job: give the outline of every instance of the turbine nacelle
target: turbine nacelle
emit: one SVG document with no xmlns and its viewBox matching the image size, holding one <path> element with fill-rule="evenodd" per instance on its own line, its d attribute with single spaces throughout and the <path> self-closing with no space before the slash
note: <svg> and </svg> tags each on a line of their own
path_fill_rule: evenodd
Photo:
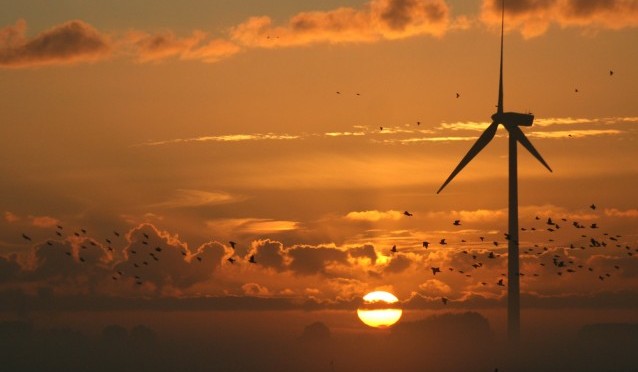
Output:
<svg viewBox="0 0 638 372">
<path fill-rule="evenodd" d="M 534 116 L 533 114 L 527 114 L 512 112 L 503 112 L 501 113 L 497 112 L 491 116 L 492 120 L 497 123 L 505 125 L 506 127 L 517 126 L 530 126 L 533 124 Z"/>
</svg>

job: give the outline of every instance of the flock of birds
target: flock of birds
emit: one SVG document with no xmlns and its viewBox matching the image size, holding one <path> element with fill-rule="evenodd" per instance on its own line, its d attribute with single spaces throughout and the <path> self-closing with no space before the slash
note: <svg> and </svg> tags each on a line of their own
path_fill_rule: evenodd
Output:
<svg viewBox="0 0 638 372">
<path fill-rule="evenodd" d="M 544 232 L 557 235 L 559 231 L 571 230 L 582 232 L 577 236 L 570 236 L 571 243 L 557 244 L 552 236 L 548 240 L 547 245 L 535 244 L 525 247 L 519 247 L 521 257 L 538 259 L 538 268 L 529 273 L 519 272 L 519 276 L 539 277 L 542 271 L 553 270 L 558 277 L 581 272 L 586 272 L 596 276 L 602 282 L 611 277 L 612 273 L 587 265 L 572 252 L 593 249 L 615 248 L 624 250 L 627 256 L 638 255 L 638 248 L 633 248 L 627 243 L 622 243 L 622 236 L 606 233 L 596 234 L 600 229 L 598 222 L 584 224 L 578 221 L 570 221 L 566 218 L 543 218 L 536 216 L 533 225 L 520 228 L 521 232 L 527 234 Z M 497 239 L 489 239 L 485 236 L 478 236 L 475 242 L 462 239 L 458 242 L 451 243 L 444 237 L 438 239 L 438 247 L 450 249 L 455 253 L 468 257 L 464 261 L 471 262 L 465 267 L 449 267 L 433 266 L 429 268 L 433 276 L 440 276 L 447 272 L 455 272 L 467 278 L 482 277 L 493 274 L 480 274 L 476 271 L 488 266 L 486 262 L 499 259 L 502 255 L 497 253 L 503 243 Z M 144 268 L 160 260 L 164 250 L 159 245 L 151 244 L 151 237 L 144 231 L 137 238 L 141 244 L 131 245 L 126 250 L 127 260 L 126 265 L 131 266 L 126 275 L 132 277 L 137 285 L 142 285 Z M 82 239 L 76 256 L 71 250 L 64 250 L 64 254 L 82 264 L 88 262 L 82 253 L 90 247 L 98 247 L 99 243 L 87 235 L 87 230 L 83 228 L 67 236 Z M 505 288 L 507 275 L 502 273 L 492 280 L 482 278 L 478 283 L 483 286 L 493 285 Z M 106 250 L 114 252 L 113 243 L 122 238 L 118 231 L 113 231 L 113 235 L 104 239 Z M 203 262 L 201 255 L 191 255 L 182 248 L 180 255 Z M 54 230 L 57 238 L 64 238 L 64 227 L 58 224 Z M 119 280 L 126 276 L 122 269 L 113 272 L 112 279 Z M 390 257 L 403 253 L 394 244 L 390 250 Z M 225 260 L 234 265 L 241 258 L 235 254 Z M 424 239 L 420 248 L 427 250 L 434 244 Z M 258 264 L 257 259 L 254 254 L 245 261 L 249 264 Z M 459 218 L 451 222 L 452 227 L 464 226 Z M 32 243 L 34 239 L 22 232 L 22 239 Z M 228 246 L 234 251 L 238 244 L 234 241 L 229 241 Z M 402 213 L 407 218 L 415 216 L 407 210 Z M 55 240 L 50 239 L 45 242 L 49 247 L 54 245 Z M 449 298 L 441 297 L 442 304 L 448 304 Z M 451 244 L 459 244 L 460 248 L 446 248 Z M 594 211 L 598 208 L 592 203 L 589 208 Z M 505 232 L 503 237 L 507 242 L 510 236 Z M 620 265 L 615 265 L 614 270 L 621 270 Z"/>
<path fill-rule="evenodd" d="M 557 244 L 554 237 L 548 238 L 547 245 L 536 243 L 526 248 L 519 247 L 520 257 L 529 258 L 533 257 L 538 260 L 538 269 L 532 268 L 530 273 L 518 272 L 519 277 L 531 276 L 536 277 L 543 275 L 538 271 L 551 271 L 559 277 L 580 272 L 585 272 L 597 277 L 599 281 L 604 281 L 611 277 L 613 273 L 586 264 L 578 259 L 574 251 L 584 251 L 588 249 L 601 249 L 612 248 L 623 251 L 628 257 L 638 256 L 638 248 L 633 248 L 627 243 L 622 241 L 622 235 L 605 232 L 601 234 L 595 234 L 601 228 L 597 222 L 586 225 L 578 221 L 570 221 L 566 218 L 555 219 L 548 217 L 546 221 L 537 215 L 534 220 L 538 225 L 520 228 L 521 232 L 533 233 L 538 232 L 545 232 L 556 235 L 559 230 L 575 229 L 581 232 L 578 236 L 570 236 L 571 242 L 564 244 Z M 496 240 L 488 241 L 485 236 L 479 236 L 477 242 L 469 242 L 463 238 L 459 241 L 464 247 L 471 246 L 475 248 L 462 248 L 459 253 L 471 257 L 471 263 L 466 267 L 447 267 L 448 272 L 455 272 L 468 278 L 473 278 L 473 273 L 484 267 L 485 260 L 495 260 L 502 256 L 491 249 L 497 249 L 503 243 Z M 493 279 L 493 285 L 500 287 L 506 287 L 507 273 L 501 273 L 497 278 Z M 439 266 L 432 266 L 429 268 L 433 276 L 442 275 L 445 271 Z M 447 238 L 441 238 L 437 244 L 443 248 L 448 245 Z M 399 253 L 398 247 L 394 244 L 390 250 L 391 256 Z M 423 240 L 422 247 L 428 249 L 432 243 Z M 451 300 L 446 297 L 441 297 L 441 302 L 445 305 Z M 461 220 L 453 220 L 452 226 L 461 226 Z M 485 286 L 491 285 L 488 281 L 479 281 L 480 285 Z M 503 233 L 505 241 L 510 241 L 509 233 Z M 403 214 L 409 218 L 414 215 L 406 210 Z M 618 271 L 623 268 L 619 265 L 613 265 L 614 270 Z M 598 208 L 594 203 L 588 207 L 594 211 Z"/>
<path fill-rule="evenodd" d="M 150 243 L 151 238 L 148 233 L 142 232 L 141 237 L 141 246 L 130 246 L 126 253 L 131 258 L 128 263 L 133 274 L 129 275 L 134 278 L 136 285 L 141 285 L 144 283 L 142 273 L 144 268 L 149 266 L 154 262 L 159 262 L 161 254 L 164 250 L 158 245 L 152 249 Z M 94 239 L 87 235 L 87 229 L 81 228 L 80 230 L 66 236 L 81 239 L 80 250 L 77 255 L 77 262 L 81 264 L 86 263 L 87 259 L 81 252 L 89 249 L 89 246 L 97 248 L 100 244 Z M 114 252 L 113 244 L 122 237 L 118 231 L 113 231 L 113 236 L 104 239 L 106 249 L 110 252 Z M 64 238 L 64 227 L 61 225 L 56 225 L 55 232 L 56 238 Z M 112 280 L 116 281 L 126 276 L 125 272 L 121 270 L 116 270 L 112 276 Z M 234 255 L 226 259 L 232 265 L 240 259 Z M 62 252 L 71 259 L 75 259 L 74 255 L 72 250 L 66 250 Z M 247 261 L 250 264 L 258 264 L 254 255 L 250 255 Z M 33 243 L 33 239 L 25 233 L 22 233 L 22 238 L 28 242 Z M 52 247 L 55 245 L 55 239 L 50 239 L 46 241 L 46 245 Z M 229 241 L 228 246 L 235 250 L 237 243 L 233 241 Z M 197 254 L 193 256 L 199 263 L 203 262 L 203 258 Z M 181 255 L 185 257 L 190 256 L 187 251 L 181 250 Z"/>
</svg>

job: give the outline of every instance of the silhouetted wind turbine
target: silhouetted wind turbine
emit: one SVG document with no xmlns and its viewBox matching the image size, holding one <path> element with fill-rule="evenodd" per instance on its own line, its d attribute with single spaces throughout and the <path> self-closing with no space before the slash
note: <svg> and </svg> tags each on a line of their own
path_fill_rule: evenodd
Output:
<svg viewBox="0 0 638 372">
<path fill-rule="evenodd" d="M 551 169 L 521 130 L 519 126 L 532 126 L 534 115 L 512 112 L 504 112 L 503 105 L 503 56 L 504 10 L 505 5 L 503 0 L 502 7 L 501 41 L 500 62 L 499 89 L 497 112 L 491 116 L 492 122 L 475 143 L 437 192 L 437 195 L 494 137 L 499 124 L 503 125 L 509 134 L 509 219 L 508 234 L 510 238 L 508 242 L 508 336 L 510 341 L 517 342 L 520 338 L 520 297 L 519 274 L 518 225 L 517 157 L 517 142 L 519 142 L 538 160 L 551 172 Z"/>
</svg>

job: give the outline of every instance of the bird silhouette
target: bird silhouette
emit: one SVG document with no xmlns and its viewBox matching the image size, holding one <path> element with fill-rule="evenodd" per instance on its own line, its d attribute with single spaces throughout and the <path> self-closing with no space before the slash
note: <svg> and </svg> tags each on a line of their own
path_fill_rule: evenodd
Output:
<svg viewBox="0 0 638 372">
<path fill-rule="evenodd" d="M 460 95 L 457 91 L 456 96 L 457 99 L 460 98 Z"/>
<path fill-rule="evenodd" d="M 609 76 L 613 76 L 614 75 L 614 71 L 613 70 L 609 70 Z"/>
<path fill-rule="evenodd" d="M 498 286 L 505 286 L 503 282 L 503 279 L 499 279 L 497 283 Z"/>
<path fill-rule="evenodd" d="M 394 254 L 395 253 L 397 253 L 397 250 L 396 245 L 393 245 L 393 246 L 390 251 Z"/>
<path fill-rule="evenodd" d="M 230 257 L 226 260 L 232 264 L 236 261 L 234 258 Z"/>
<path fill-rule="evenodd" d="M 253 255 L 251 255 L 249 259 L 249 263 L 257 264 L 256 263 L 255 256 Z"/>
<path fill-rule="evenodd" d="M 462 225 L 461 224 L 460 222 L 462 221 L 458 220 L 454 220 L 453 225 L 458 226 Z"/>
<path fill-rule="evenodd" d="M 404 211 L 403 213 L 404 215 L 409 217 L 413 216 L 413 214 L 407 211 Z"/>
<path fill-rule="evenodd" d="M 448 244 L 447 243 L 445 238 L 444 238 L 440 240 L 439 244 L 444 245 Z"/>
<path fill-rule="evenodd" d="M 229 241 L 229 245 L 230 243 L 231 248 L 235 249 L 237 243 L 233 241 Z"/>
<path fill-rule="evenodd" d="M 448 301 L 448 299 L 444 297 L 441 298 L 443 304 L 446 305 L 447 305 Z"/>
<path fill-rule="evenodd" d="M 22 233 L 22 238 L 29 241 L 32 241 L 31 237 L 30 237 L 24 233 Z"/>
<path fill-rule="evenodd" d="M 596 209 L 596 205 L 592 203 L 590 206 L 591 209 L 594 210 Z"/>
<path fill-rule="evenodd" d="M 441 271 L 439 267 L 433 267 L 431 268 L 433 275 L 436 275 L 437 271 L 438 272 L 440 273 Z"/>
<path fill-rule="evenodd" d="M 423 247 L 427 249 L 430 243 L 427 241 L 423 241 L 422 244 Z"/>
</svg>

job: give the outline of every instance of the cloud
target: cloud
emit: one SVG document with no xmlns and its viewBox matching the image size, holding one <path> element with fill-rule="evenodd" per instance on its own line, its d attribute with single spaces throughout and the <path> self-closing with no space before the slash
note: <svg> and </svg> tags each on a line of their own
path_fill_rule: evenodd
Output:
<svg viewBox="0 0 638 372">
<path fill-rule="evenodd" d="M 156 146 L 172 144 L 187 143 L 210 142 L 237 142 L 254 141 L 277 140 L 290 140 L 300 138 L 300 136 L 294 135 L 269 133 L 263 134 L 256 133 L 254 134 L 234 134 L 215 136 L 203 136 L 180 139 L 174 139 L 159 141 L 152 141 L 137 145 L 140 146 Z"/>
<path fill-rule="evenodd" d="M 21 218 L 17 215 L 9 211 L 5 211 L 4 216 L 5 221 L 9 223 L 13 223 L 19 221 L 20 219 Z"/>
<path fill-rule="evenodd" d="M 233 55 L 239 52 L 242 49 L 237 45 L 229 41 L 221 39 L 214 39 L 210 40 L 207 34 L 201 31 L 193 31 L 190 36 L 180 38 L 170 31 L 153 34 L 137 31 L 133 31 L 128 34 L 124 43 L 130 45 L 137 60 L 142 63 L 147 62 L 158 61 L 170 58 L 177 58 L 181 60 L 199 60 L 203 62 L 212 63 Z"/>
<path fill-rule="evenodd" d="M 152 205 L 151 207 L 170 208 L 199 207 L 209 205 L 217 205 L 230 203 L 239 201 L 244 199 L 242 197 L 219 191 L 213 192 L 200 190 L 184 189 L 178 189 L 175 196 L 170 200 Z"/>
<path fill-rule="evenodd" d="M 506 28 L 511 29 L 516 29 L 526 38 L 531 38 L 544 34 L 553 23 L 561 27 L 578 27 L 590 30 L 606 29 L 615 30 L 638 27 L 638 0 L 609 0 L 605 1 L 589 0 L 517 0 L 506 2 Z M 492 25 L 500 24 L 501 14 L 501 0 L 483 0 L 480 17 L 483 22 Z"/>
<path fill-rule="evenodd" d="M 537 131 L 530 132 L 526 135 L 529 137 L 536 138 L 544 138 L 548 139 L 561 138 L 566 138 L 570 137 L 575 138 L 579 138 L 595 136 L 608 135 L 617 135 L 625 133 L 624 131 L 612 129 L 600 130 L 596 130 L 592 129 L 590 130 L 579 130 L 557 131 L 547 131 L 543 132 Z"/>
<path fill-rule="evenodd" d="M 348 213 L 344 218 L 355 221 L 365 221 L 376 222 L 382 220 L 398 220 L 402 218 L 402 212 L 394 210 L 383 211 L 373 210 L 366 211 L 353 211 Z"/>
<path fill-rule="evenodd" d="M 52 217 L 46 216 L 39 216 L 33 217 L 33 216 L 29 218 L 31 218 L 31 222 L 33 226 L 44 228 L 49 228 L 54 227 L 60 223 L 58 219 Z"/>
<path fill-rule="evenodd" d="M 452 291 L 449 285 L 439 280 L 435 279 L 430 279 L 425 282 L 419 285 L 419 289 L 424 292 L 428 295 L 433 296 L 447 295 Z"/>
<path fill-rule="evenodd" d="M 296 246 L 288 249 L 287 253 L 291 260 L 289 268 L 297 274 L 307 275 L 322 274 L 329 274 L 329 269 L 330 265 L 335 263 L 348 265 L 346 252 L 335 248 L 303 246 Z"/>
<path fill-rule="evenodd" d="M 359 43 L 398 39 L 419 35 L 442 36 L 450 26 L 449 15 L 449 8 L 444 0 L 372 0 L 359 9 L 343 7 L 327 11 L 302 12 L 291 17 L 284 26 L 274 26 L 272 19 L 266 16 L 252 17 L 231 29 L 231 39 L 243 46 L 269 48 L 298 46 L 316 43 L 329 43 L 334 44 L 358 42 Z"/>
<path fill-rule="evenodd" d="M 256 234 L 275 233 L 295 230 L 299 229 L 299 223 L 295 221 L 251 218 L 238 218 L 234 219 L 225 219 L 211 220 L 206 222 L 207 226 L 218 231 L 222 231 L 238 233 L 249 233 Z"/>
<path fill-rule="evenodd" d="M 605 208 L 604 212 L 606 216 L 615 217 L 636 218 L 638 218 L 638 209 L 635 209 L 621 210 L 614 208 L 609 209 Z"/>
<path fill-rule="evenodd" d="M 266 296 L 270 295 L 270 291 L 266 287 L 262 286 L 257 283 L 247 283 L 243 285 L 242 284 L 242 289 L 246 295 L 251 296 Z"/>
<path fill-rule="evenodd" d="M 285 253 L 283 245 L 279 242 L 268 240 L 259 241 L 253 242 L 253 246 L 248 255 L 255 255 L 257 261 L 261 266 L 272 268 L 278 271 L 283 271 L 286 265 L 285 258 Z"/>
<path fill-rule="evenodd" d="M 13 25 L 0 29 L 0 66 L 7 67 L 23 67 L 74 63 L 96 61 L 108 57 L 112 51 L 112 44 L 109 37 L 101 33 L 88 24 L 80 20 L 69 21 L 42 32 L 31 38 L 25 37 L 27 23 L 23 20 L 19 20 Z"/>
</svg>

